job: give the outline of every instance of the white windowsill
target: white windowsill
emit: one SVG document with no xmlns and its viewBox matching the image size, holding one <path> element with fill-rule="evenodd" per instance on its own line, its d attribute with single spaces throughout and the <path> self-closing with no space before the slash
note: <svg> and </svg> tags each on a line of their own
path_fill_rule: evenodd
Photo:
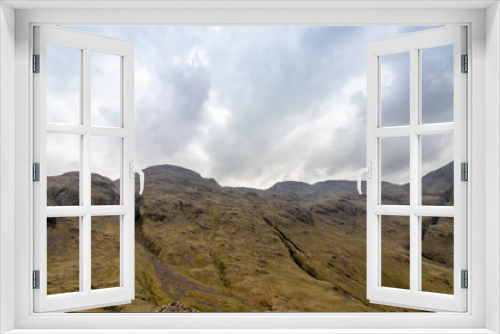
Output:
<svg viewBox="0 0 500 334">
<path fill-rule="evenodd" d="M 304 333 L 311 334 L 386 334 L 476 334 L 483 334 L 496 333 L 487 329 L 427 329 L 423 330 L 419 329 L 236 329 L 232 330 L 224 329 L 161 329 L 154 330 L 150 329 L 146 330 L 83 330 L 77 329 L 67 330 L 46 330 L 10 330 L 4 334 L 231 334 L 235 333 L 242 334 L 300 334 Z"/>
</svg>

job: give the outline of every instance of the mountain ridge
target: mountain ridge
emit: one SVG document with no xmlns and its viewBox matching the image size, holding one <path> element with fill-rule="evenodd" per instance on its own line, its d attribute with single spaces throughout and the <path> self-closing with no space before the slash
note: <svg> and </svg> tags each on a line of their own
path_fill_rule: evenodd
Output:
<svg viewBox="0 0 500 334">
<path fill-rule="evenodd" d="M 225 186 L 225 188 L 236 190 L 243 193 L 250 192 L 254 192 L 257 194 L 265 194 L 279 193 L 296 190 L 298 185 L 301 189 L 308 189 L 308 186 L 318 189 L 325 188 L 331 189 L 335 187 L 341 188 L 345 190 L 352 189 L 357 187 L 357 181 L 347 180 L 326 180 L 324 181 L 319 181 L 311 184 L 306 182 L 298 181 L 281 181 L 277 182 L 272 186 L 265 189 L 253 188 L 251 187 Z M 448 182 L 453 179 L 453 169 L 454 163 L 450 161 L 450 163 L 431 171 L 422 177 L 424 185 L 430 187 L 434 183 L 436 179 L 444 179 L 444 181 Z M 382 183 L 389 186 L 408 187 L 410 183 L 397 184 L 384 181 Z M 440 190 L 435 187 L 429 188 L 429 193 L 439 193 Z M 362 181 L 363 188 L 366 186 L 366 181 Z"/>
<path fill-rule="evenodd" d="M 281 181 L 277 182 L 272 186 L 266 189 L 262 189 L 249 187 L 227 186 L 221 186 L 214 178 L 206 178 L 194 171 L 183 167 L 169 164 L 162 164 L 148 167 L 142 170 L 147 176 L 158 175 L 165 176 L 157 181 L 176 183 L 174 182 L 180 182 L 180 186 L 200 186 L 211 190 L 222 189 L 233 190 L 243 194 L 252 192 L 256 194 L 280 194 L 290 192 L 329 192 L 334 194 L 343 191 L 349 191 L 354 192 L 357 188 L 357 181 L 345 180 L 331 180 L 319 181 L 311 184 L 303 181 Z M 450 183 L 453 179 L 453 169 L 454 163 L 450 162 L 444 166 L 427 173 L 422 179 L 424 194 L 441 194 L 444 192 L 442 188 L 444 183 Z M 68 172 L 61 175 L 48 177 L 49 182 L 56 179 L 56 178 L 62 182 L 62 188 L 74 191 L 78 180 L 77 176 L 78 172 Z M 114 188 L 106 185 L 112 180 L 98 174 L 92 173 L 92 186 L 100 182 L 102 186 L 106 186 L 109 188 Z M 409 187 L 409 183 L 397 184 L 383 181 L 382 185 L 391 188 L 397 187 L 404 188 Z M 49 197 L 57 197 L 59 188 L 54 184 L 50 184 L 48 187 L 52 192 Z M 68 205 L 75 205 L 75 194 Z M 366 181 L 362 181 L 362 188 L 366 187 Z M 119 184 L 119 179 L 114 181 L 116 190 L 116 184 Z M 102 198 L 96 197 L 96 202 Z"/>
<path fill-rule="evenodd" d="M 233 188 L 223 187 L 214 180 L 182 167 L 170 165 L 157 165 L 145 169 L 146 179 L 144 193 L 136 196 L 135 224 L 136 246 L 136 298 L 131 304 L 93 310 L 97 312 L 136 312 L 188 310 L 207 312 L 288 312 L 292 311 L 331 312 L 378 312 L 407 310 L 372 304 L 366 300 L 366 204 L 364 196 L 357 194 L 355 181 L 321 181 L 312 185 L 298 182 L 280 182 L 261 192 L 250 191 L 243 193 Z M 439 218 L 422 220 L 423 252 L 422 262 L 426 269 L 422 284 L 426 288 L 448 293 L 453 287 L 452 255 L 453 223 Z M 78 291 L 78 275 L 75 271 L 75 262 L 66 262 L 62 254 L 78 258 L 75 228 L 69 228 L 65 218 L 52 218 L 47 222 L 51 243 L 48 259 L 55 269 L 47 275 L 51 291 Z M 403 220 L 395 216 L 387 216 L 382 229 L 384 244 L 383 255 L 387 262 L 383 265 L 382 282 L 385 286 L 407 288 L 409 271 L 409 232 Z M 92 255 L 108 264 L 95 267 L 97 278 L 91 282 L 97 289 L 117 280 L 116 262 L 109 260 L 113 248 L 111 242 L 117 234 L 111 228 L 111 220 L 105 217 L 100 224 L 92 219 Z M 77 173 L 69 173 L 48 180 L 48 202 L 65 205 L 74 201 L 78 183 Z M 97 175 L 92 175 L 93 205 L 106 205 L 116 200 L 113 193 L 118 194 L 119 182 Z M 383 185 L 384 200 L 396 203 L 404 198 L 408 185 Z M 424 195 L 434 200 L 445 201 L 450 188 L 434 188 L 431 195 Z M 454 169 L 450 168 L 430 175 L 437 180 Z M 183 305 L 183 307 L 165 307 L 169 305 Z"/>
</svg>

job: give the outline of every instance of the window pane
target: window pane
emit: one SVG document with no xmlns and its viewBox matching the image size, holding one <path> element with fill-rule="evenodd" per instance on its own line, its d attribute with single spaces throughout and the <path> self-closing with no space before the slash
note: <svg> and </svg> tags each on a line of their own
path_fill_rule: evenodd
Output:
<svg viewBox="0 0 500 334">
<path fill-rule="evenodd" d="M 410 148 L 409 137 L 393 137 L 391 138 L 381 138 L 381 182 L 381 201 L 382 205 L 409 205 L 410 177 L 410 156 L 409 152 Z"/>
<path fill-rule="evenodd" d="M 410 217 L 406 216 L 381 216 L 381 266 L 382 270 L 381 277 L 381 285 L 384 287 L 390 287 L 404 289 L 409 289 L 410 275 Z"/>
<path fill-rule="evenodd" d="M 93 136 L 91 139 L 91 158 L 92 184 L 91 188 L 92 196 L 91 201 L 92 205 L 120 205 L 120 188 L 121 166 L 121 150 L 122 138 Z"/>
<path fill-rule="evenodd" d="M 409 125 L 410 121 L 410 85 L 409 52 L 406 52 L 397 54 L 381 56 L 380 83 L 381 87 L 380 91 L 381 107 L 381 126 L 385 127 L 392 126 L 400 126 Z"/>
<path fill-rule="evenodd" d="M 76 217 L 70 217 L 54 218 L 47 218 L 47 294 L 56 294 L 80 291 L 79 284 L 79 278 L 80 272 L 79 268 L 80 250 L 79 236 L 80 226 L 80 218 Z"/>
<path fill-rule="evenodd" d="M 453 134 L 440 134 L 438 135 L 429 135 L 421 136 L 422 154 L 422 205 L 429 205 L 450 206 L 454 206 L 454 185 L 453 138 Z"/>
<path fill-rule="evenodd" d="M 121 57 L 119 56 L 95 52 L 92 52 L 91 57 L 91 122 L 92 126 L 120 127 L 121 123 L 120 115 L 121 113 Z"/>
<path fill-rule="evenodd" d="M 81 68 L 80 60 L 81 54 L 81 50 L 72 48 L 52 45 L 48 44 L 47 49 L 47 122 L 57 123 L 76 124 L 80 123 L 80 98 L 81 84 L 80 86 Z"/>
<path fill-rule="evenodd" d="M 68 134 L 59 134 L 47 133 L 47 206 L 75 206 L 80 205 L 80 196 L 79 192 L 80 186 L 80 158 L 81 136 Z"/>
<path fill-rule="evenodd" d="M 454 252 L 454 219 L 446 217 L 421 217 L 422 225 L 422 291 L 451 294 L 453 294 L 453 284 L 454 274 L 453 270 Z"/>
<path fill-rule="evenodd" d="M 422 78 L 422 123 L 454 122 L 454 84 L 453 61 L 453 45 L 444 46 L 426 49 L 421 50 Z"/>
<path fill-rule="evenodd" d="M 91 220 L 91 247 L 92 251 L 91 270 L 92 273 L 91 282 L 92 289 L 100 289 L 120 286 L 120 240 L 121 222 L 120 216 L 93 216 Z"/>
</svg>

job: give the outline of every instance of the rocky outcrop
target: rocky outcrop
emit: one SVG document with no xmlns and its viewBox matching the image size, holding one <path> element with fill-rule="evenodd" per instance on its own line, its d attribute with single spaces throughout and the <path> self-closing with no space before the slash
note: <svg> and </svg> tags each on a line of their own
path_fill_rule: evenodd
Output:
<svg viewBox="0 0 500 334">
<path fill-rule="evenodd" d="M 179 313 L 199 312 L 199 311 L 191 307 L 187 306 L 183 304 L 180 301 L 176 301 L 172 303 L 171 304 L 162 306 L 158 311 L 158 312 L 162 313 L 181 312 Z"/>
</svg>

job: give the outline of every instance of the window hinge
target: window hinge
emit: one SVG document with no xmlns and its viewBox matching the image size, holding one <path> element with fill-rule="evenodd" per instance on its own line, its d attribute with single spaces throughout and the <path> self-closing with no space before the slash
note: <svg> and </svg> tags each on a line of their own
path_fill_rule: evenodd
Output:
<svg viewBox="0 0 500 334">
<path fill-rule="evenodd" d="M 461 163 L 461 181 L 468 181 L 468 164 L 466 163 Z"/>
<path fill-rule="evenodd" d="M 36 54 L 34 54 L 33 57 L 33 73 L 40 73 L 40 55 Z"/>
<path fill-rule="evenodd" d="M 40 271 L 38 270 L 34 270 L 33 273 L 33 278 L 32 276 L 33 281 L 32 285 L 33 289 L 40 289 Z"/>
<path fill-rule="evenodd" d="M 33 181 L 38 182 L 40 181 L 40 164 L 38 163 L 34 163 L 32 173 L 33 173 L 32 178 Z"/>
<path fill-rule="evenodd" d="M 462 54 L 461 57 L 461 73 L 468 73 L 468 55 Z"/>
<path fill-rule="evenodd" d="M 463 289 L 467 289 L 468 287 L 468 271 L 466 270 L 461 270 L 461 288 Z"/>
</svg>

